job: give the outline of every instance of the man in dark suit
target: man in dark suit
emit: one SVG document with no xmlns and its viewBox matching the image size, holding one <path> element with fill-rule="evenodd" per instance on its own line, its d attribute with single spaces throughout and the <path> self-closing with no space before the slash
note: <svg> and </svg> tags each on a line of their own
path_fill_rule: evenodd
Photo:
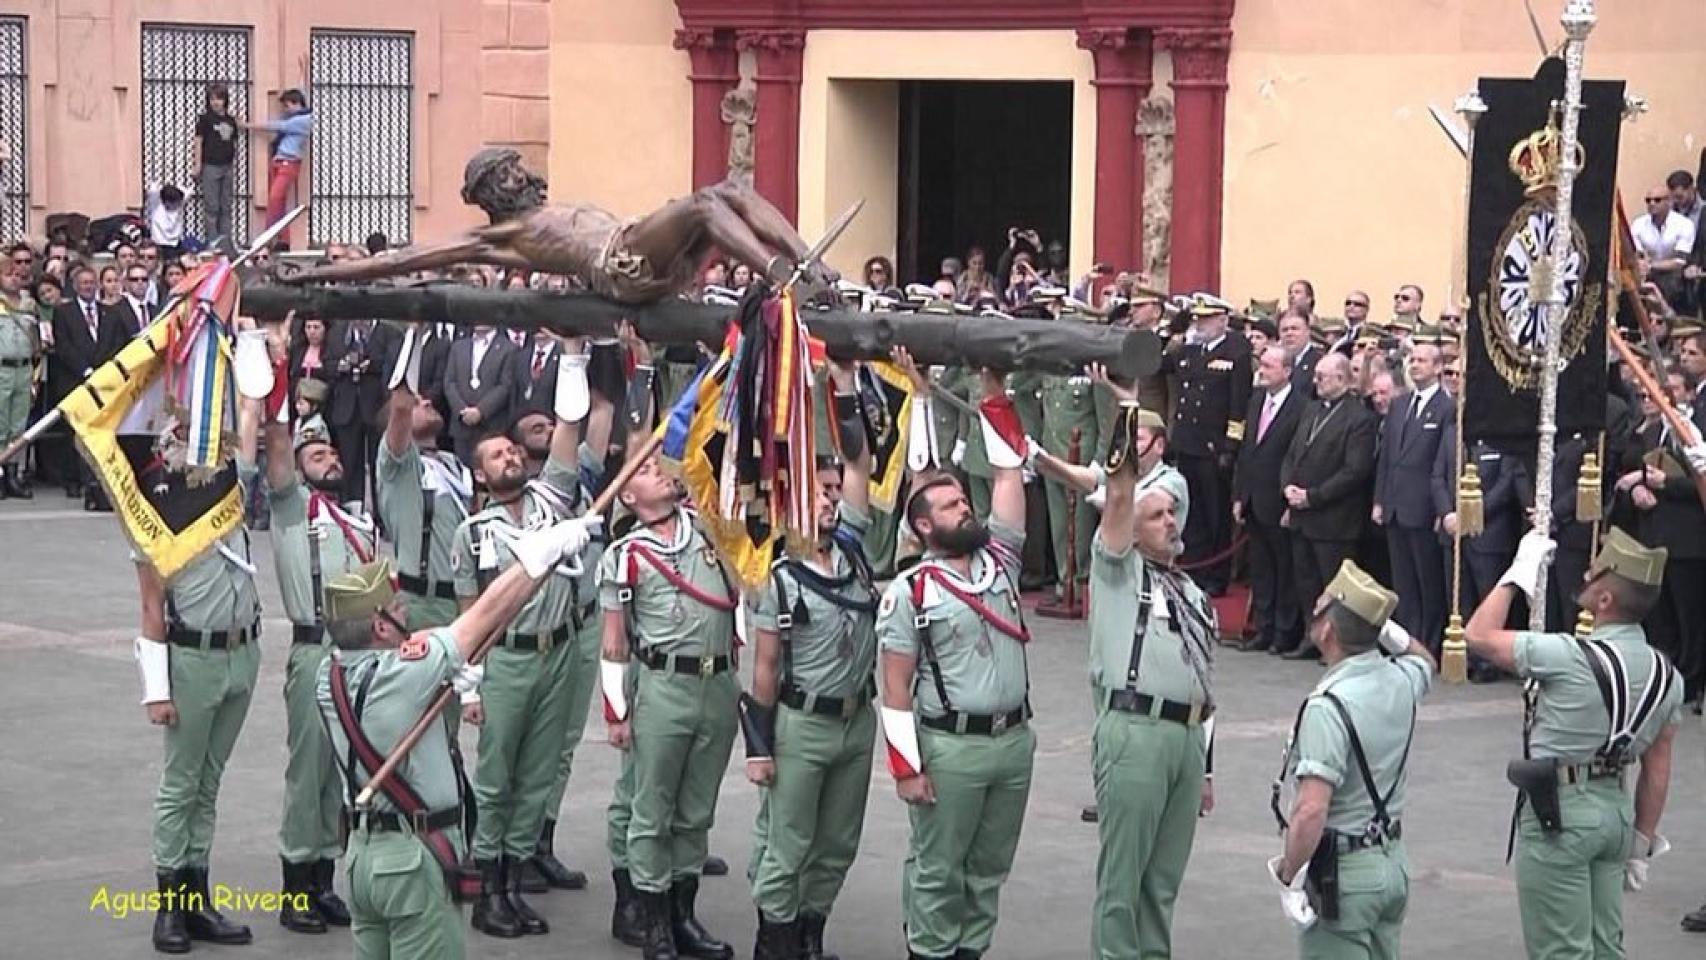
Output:
<svg viewBox="0 0 1706 960">
<path fill-rule="evenodd" d="M 1336 352 L 1348 357 L 1354 352 L 1356 343 L 1361 336 L 1370 309 L 1371 301 L 1367 293 L 1360 290 L 1354 290 L 1347 294 L 1344 303 L 1344 328 L 1329 348 L 1329 352 Z"/>
<path fill-rule="evenodd" d="M 1255 431 L 1239 449 L 1233 488 L 1233 516 L 1248 532 L 1255 635 L 1242 649 L 1287 651 L 1297 645 L 1302 629 L 1294 583 L 1290 533 L 1279 523 L 1286 509 L 1280 479 L 1281 467 L 1308 399 L 1291 383 L 1289 351 L 1278 343 L 1265 349 L 1258 360 L 1256 375 L 1260 389 L 1251 399 L 1245 420 Z"/>
<path fill-rule="evenodd" d="M 1375 416 L 1349 392 L 1350 368 L 1348 359 L 1337 353 L 1324 356 L 1316 367 L 1315 385 L 1318 398 L 1306 406 L 1281 467 L 1280 480 L 1287 510 L 1281 521 L 1292 533 L 1294 574 L 1298 597 L 1318 597 L 1345 558 L 1350 557 L 1368 517 L 1377 423 Z M 1285 655 L 1291 660 L 1319 656 L 1305 634 L 1298 648 Z"/>
<path fill-rule="evenodd" d="M 394 328 L 367 320 L 352 320 L 330 334 L 327 341 L 328 351 L 324 366 L 331 378 L 325 414 L 327 423 L 344 469 L 343 499 L 347 501 L 366 501 L 369 472 L 376 456 L 379 435 L 377 421 L 387 396 L 386 382 L 391 360 L 400 344 L 400 336 Z"/>
<path fill-rule="evenodd" d="M 512 416 L 511 404 L 513 400 L 512 369 L 509 353 L 514 348 L 508 339 L 491 326 L 478 326 L 470 337 L 455 341 L 451 346 L 444 377 L 445 396 L 450 409 L 450 430 L 456 454 L 466 462 L 470 460 L 474 444 L 484 432 L 505 430 Z"/>
<path fill-rule="evenodd" d="M 1458 611 L 1465 621 L 1495 585 L 1513 558 L 1519 537 L 1527 529 L 1527 508 L 1532 505 L 1532 481 L 1521 458 L 1503 453 L 1483 440 L 1476 440 L 1464 451 L 1465 465 L 1474 463 L 1482 492 L 1483 529 L 1479 534 L 1462 538 Z M 1451 554 L 1460 523 L 1456 501 L 1458 482 L 1455 422 L 1447 424 L 1436 455 L 1432 481 L 1434 508 L 1441 518 L 1441 563 L 1448 591 L 1450 587 Z M 1573 597 L 1588 564 L 1584 557 L 1571 585 L 1564 583 L 1564 545 L 1569 539 L 1561 519 L 1553 534 L 1560 544 L 1548 591 Z M 1488 662 L 1470 654 L 1467 677 L 1475 684 L 1499 680 L 1500 672 Z M 1555 489 L 1553 502 L 1555 516 L 1566 510 L 1573 520 L 1575 503 L 1573 472 L 1567 497 Z M 1560 466 L 1573 454 L 1579 466 L 1581 452 L 1587 448 L 1578 435 L 1557 448 Z"/>
<path fill-rule="evenodd" d="M 1196 294 L 1192 305 L 1193 326 L 1182 349 L 1164 355 L 1163 368 L 1179 376 L 1179 395 L 1170 439 L 1177 466 L 1191 490 L 1191 510 L 1184 531 L 1184 550 L 1180 559 L 1204 592 L 1216 597 L 1226 591 L 1230 564 L 1224 556 L 1232 540 L 1230 511 L 1232 466 L 1245 433 L 1244 415 L 1252 388 L 1250 345 L 1243 336 L 1227 335 L 1231 304 L 1209 294 Z M 1218 562 L 1206 565 L 1204 561 L 1219 556 Z"/>
<path fill-rule="evenodd" d="M 1433 470 L 1447 426 L 1455 421 L 1455 402 L 1440 386 L 1440 348 L 1436 340 L 1418 338 L 1410 352 L 1407 366 L 1414 388 L 1393 398 L 1383 422 L 1377 458 L 1375 492 L 1370 518 L 1377 525 L 1384 526 L 1393 576 L 1392 587 L 1400 598 L 1395 619 L 1438 656 L 1444 627 L 1447 606 L 1441 547 L 1438 535 L 1439 519 L 1445 511 L 1436 510 L 1432 482 Z"/>
<path fill-rule="evenodd" d="M 117 353 L 129 339 L 120 318 L 98 302 L 98 278 L 91 268 L 83 266 L 72 272 L 72 295 L 56 306 L 51 321 L 53 344 L 49 354 L 46 408 L 56 405 L 100 365 Z M 93 481 L 67 434 L 56 458 L 60 480 L 65 484 L 67 497 L 83 497 L 85 485 Z"/>
<path fill-rule="evenodd" d="M 1313 399 L 1315 395 L 1313 382 L 1315 366 L 1326 351 L 1311 339 L 1310 318 L 1307 310 L 1297 307 L 1289 307 L 1281 316 L 1278 322 L 1278 341 L 1288 352 L 1291 384 L 1305 399 Z"/>
<path fill-rule="evenodd" d="M 550 411 L 555 393 L 560 349 L 556 340 L 541 333 L 533 333 L 523 348 L 511 352 L 513 395 L 511 406 L 514 417 L 528 410 Z"/>
</svg>

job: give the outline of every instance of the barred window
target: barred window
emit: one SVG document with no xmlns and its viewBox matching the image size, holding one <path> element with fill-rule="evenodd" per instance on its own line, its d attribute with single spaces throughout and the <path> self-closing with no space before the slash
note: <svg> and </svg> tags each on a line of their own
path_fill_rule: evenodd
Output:
<svg viewBox="0 0 1706 960">
<path fill-rule="evenodd" d="M 207 243 L 217 239 L 208 235 L 200 191 L 186 188 L 197 180 L 200 171 L 192 168 L 191 146 L 199 116 L 205 108 L 206 90 L 210 83 L 222 83 L 229 89 L 229 111 L 235 118 L 264 119 L 251 114 L 250 88 L 251 34 L 249 28 L 179 24 L 143 24 L 141 35 L 141 122 L 143 186 L 156 182 L 173 184 L 185 189 L 185 231 Z M 252 192 L 248 135 L 240 132 L 232 171 L 231 240 L 239 244 L 249 236 Z"/>
<path fill-rule="evenodd" d="M 0 240 L 14 241 L 28 235 L 30 206 L 29 195 L 27 121 L 28 94 L 26 45 L 27 21 L 21 17 L 0 17 Z"/>
<path fill-rule="evenodd" d="M 311 183 L 310 244 L 360 242 L 373 232 L 383 232 L 395 245 L 410 242 L 412 219 L 412 34 L 362 31 L 312 30 L 310 42 L 311 99 L 315 118 L 309 156 Z"/>
</svg>

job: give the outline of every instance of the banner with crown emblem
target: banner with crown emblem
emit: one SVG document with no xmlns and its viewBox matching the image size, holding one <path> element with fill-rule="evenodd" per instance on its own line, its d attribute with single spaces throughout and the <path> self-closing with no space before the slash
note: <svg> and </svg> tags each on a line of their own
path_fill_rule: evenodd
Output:
<svg viewBox="0 0 1706 960">
<path fill-rule="evenodd" d="M 1541 357 L 1547 333 L 1544 300 L 1550 280 L 1549 253 L 1556 224 L 1556 176 L 1562 160 L 1561 106 L 1565 69 L 1561 59 L 1546 59 L 1532 79 L 1482 78 L 1478 90 L 1488 109 L 1475 126 L 1467 242 L 1470 298 L 1465 341 L 1464 432 L 1468 440 L 1487 439 L 1505 446 L 1525 445 L 1537 438 Z M 1584 83 L 1577 156 L 1580 165 L 1574 182 L 1571 254 L 1556 268 L 1564 272 L 1568 312 L 1561 331 L 1557 418 L 1559 434 L 1603 429 L 1605 407 L 1605 323 L 1611 222 L 1624 94 L 1623 81 L 1588 81 Z"/>
</svg>

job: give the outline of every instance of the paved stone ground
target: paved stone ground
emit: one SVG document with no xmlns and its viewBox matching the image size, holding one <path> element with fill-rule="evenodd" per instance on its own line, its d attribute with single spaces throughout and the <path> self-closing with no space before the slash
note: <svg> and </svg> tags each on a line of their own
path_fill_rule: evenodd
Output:
<svg viewBox="0 0 1706 960">
<path fill-rule="evenodd" d="M 136 624 L 136 588 L 121 535 L 111 517 L 85 515 L 55 492 L 28 504 L 0 503 L 0 727 L 0 834 L 7 854 L 0 863 L 0 955 L 23 957 L 151 957 L 148 916 L 113 919 L 89 909 L 93 891 L 148 888 L 150 803 L 160 764 L 159 734 L 144 722 L 129 648 Z M 1519 704 L 1515 686 L 1441 688 L 1424 707 L 1412 761 L 1411 806 L 1405 818 L 1414 883 L 1404 943 L 1411 957 L 1488 957 L 1521 955 L 1514 880 L 1502 861 L 1511 800 L 1501 772 L 1518 743 Z M 1266 881 L 1263 862 L 1277 847 L 1267 788 L 1296 705 L 1320 668 L 1227 651 L 1219 659 L 1218 809 L 1200 828 L 1174 926 L 1178 955 L 1190 958 L 1275 957 L 1293 954 L 1292 937 Z M 1084 636 L 1073 626 L 1038 619 L 1031 659 L 1039 745 L 1031 804 L 992 954 L 1011 958 L 1080 958 L 1086 956 L 1097 835 L 1077 814 L 1090 795 Z M 284 762 L 281 621 L 268 619 L 260 689 L 224 782 L 214 877 L 255 891 L 278 883 L 274 846 Z M 470 957 L 633 957 L 607 937 L 611 897 L 603 851 L 603 814 L 616 764 L 593 723 L 562 812 L 564 859 L 593 875 L 591 890 L 533 898 L 554 927 L 550 936 L 505 943 L 469 932 Z M 1699 799 L 1706 784 L 1699 723 L 1690 719 L 1682 738 L 1665 829 L 1678 851 L 1656 864 L 1651 888 L 1626 906 L 1629 955 L 1639 957 L 1697 956 L 1706 940 L 1680 932 L 1676 920 L 1706 897 L 1706 814 Z M 903 957 L 897 884 L 906 841 L 905 815 L 885 772 L 874 776 L 863 850 L 830 927 L 831 946 L 848 958 Z M 256 943 L 248 948 L 197 947 L 197 953 L 260 959 L 348 954 L 346 933 L 313 938 L 285 934 L 270 915 L 253 915 Z M 711 846 L 742 870 L 757 797 L 735 761 L 727 778 Z M 707 880 L 701 910 L 712 929 L 749 952 L 755 919 L 742 880 Z M 281 609 L 266 568 L 264 604 L 271 614 Z M 264 537 L 256 537 L 257 555 L 270 568 Z"/>
</svg>

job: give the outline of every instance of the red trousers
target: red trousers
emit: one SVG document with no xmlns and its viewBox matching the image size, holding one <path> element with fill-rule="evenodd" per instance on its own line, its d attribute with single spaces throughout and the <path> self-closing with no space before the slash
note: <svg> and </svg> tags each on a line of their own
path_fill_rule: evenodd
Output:
<svg viewBox="0 0 1706 960">
<path fill-rule="evenodd" d="M 267 203 L 267 223 L 269 227 L 281 219 L 286 213 L 291 190 L 295 185 L 301 169 L 301 161 L 293 158 L 275 158 L 271 161 Z"/>
</svg>

